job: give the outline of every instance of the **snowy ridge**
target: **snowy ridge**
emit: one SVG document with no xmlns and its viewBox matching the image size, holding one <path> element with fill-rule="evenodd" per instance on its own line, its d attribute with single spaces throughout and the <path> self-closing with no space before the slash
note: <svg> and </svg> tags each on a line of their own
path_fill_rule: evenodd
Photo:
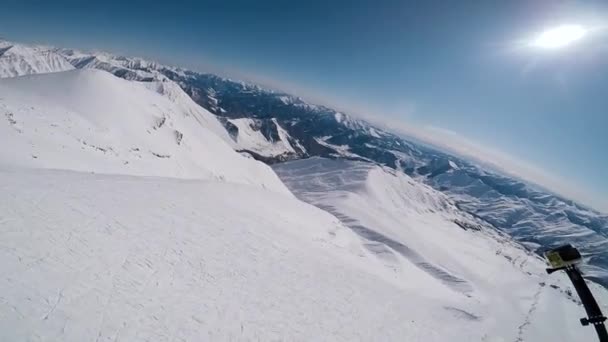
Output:
<svg viewBox="0 0 608 342">
<path fill-rule="evenodd" d="M 384 261 L 385 267 L 399 274 L 406 273 L 410 282 L 418 282 L 423 293 L 452 293 L 452 297 L 463 298 L 461 306 L 445 308 L 461 319 L 473 321 L 480 334 L 474 339 L 490 341 L 511 341 L 520 338 L 524 341 L 568 341 L 564 334 L 583 334 L 573 338 L 580 340 L 593 338 L 593 331 L 584 331 L 570 322 L 572 328 L 558 329 L 551 322 L 556 318 L 555 312 L 569 312 L 575 317 L 583 312 L 567 294 L 568 282 L 564 277 L 556 278 L 545 276 L 544 262 L 505 236 L 497 233 L 481 221 L 460 211 L 448 197 L 400 172 L 363 162 L 317 158 L 312 158 L 273 165 L 274 169 L 297 197 L 332 213 L 362 238 L 368 251 Z M 608 299 L 608 292 L 596 286 L 594 290 L 602 298 Z M 536 314 L 539 307 L 543 308 L 543 314 Z M 455 337 L 445 340 L 462 340 Z"/>
<path fill-rule="evenodd" d="M 178 84 L 166 78 L 160 79 L 162 80 L 150 82 L 143 82 L 142 85 L 166 97 L 174 103 L 185 116 L 192 116 L 203 126 L 210 130 L 216 135 L 230 145 L 234 147 L 234 142 L 226 130 L 218 120 L 217 117 L 201 107 L 197 104 L 182 90 Z"/>
<path fill-rule="evenodd" d="M 57 72 L 75 69 L 62 55 L 56 53 L 47 47 L 39 46 L 30 46 L 18 44 L 6 41 L 0 40 L 0 78 L 42 73 Z"/>
<path fill-rule="evenodd" d="M 0 80 L 0 91 L 3 97 L 0 101 L 0 112 L 4 119 L 0 125 L 4 139 L 8 142 L 0 147 L 0 161 L 11 165 L 151 176 L 167 176 L 184 178 L 215 179 L 260 186 L 287 194 L 289 193 L 269 167 L 261 163 L 241 157 L 223 140 L 217 136 L 222 129 L 212 115 L 195 105 L 182 102 L 177 103 L 147 88 L 159 85 L 130 82 L 116 77 L 104 71 L 92 70 L 78 70 L 67 72 L 28 76 Z"/>
<path fill-rule="evenodd" d="M 300 144 L 300 142 L 289 135 L 289 134 L 279 123 L 275 117 L 270 120 L 275 124 L 277 131 L 278 136 L 280 141 L 291 151 L 289 152 L 298 153 L 306 153 L 306 148 Z M 293 148 L 291 144 L 294 144 Z"/>
<path fill-rule="evenodd" d="M 469 292 L 473 289 L 467 282 L 446 270 L 432 264 L 413 248 L 399 241 L 398 234 L 411 232 L 404 231 L 403 223 L 410 221 L 412 216 L 434 213 L 441 215 L 455 212 L 454 207 L 450 208 L 447 199 L 420 184 L 416 184 L 404 174 L 394 173 L 368 163 L 348 162 L 316 158 L 306 160 L 275 165 L 275 170 L 294 192 L 306 201 L 332 213 L 355 232 L 368 240 L 367 246 L 373 251 L 386 258 L 397 260 L 396 254 L 406 258 L 415 265 L 457 292 Z M 375 227 L 364 224 L 360 216 L 370 212 L 372 208 L 380 213 L 393 217 L 393 231 L 388 231 L 385 225 L 380 231 Z"/>
<path fill-rule="evenodd" d="M 148 81 L 158 79 L 161 74 L 154 69 L 158 68 L 156 63 L 146 61 L 139 58 L 128 58 L 116 56 L 105 53 L 88 53 L 76 50 L 68 49 L 56 49 L 57 52 L 61 54 L 73 65 L 79 69 L 98 69 L 107 71 L 119 77 L 130 80 L 143 81 Z"/>
<path fill-rule="evenodd" d="M 337 111 L 334 115 L 335 120 L 339 123 L 352 130 L 362 132 L 374 138 L 380 138 L 388 134 L 382 130 L 374 127 L 362 120 L 354 118 L 346 114 Z"/>
</svg>

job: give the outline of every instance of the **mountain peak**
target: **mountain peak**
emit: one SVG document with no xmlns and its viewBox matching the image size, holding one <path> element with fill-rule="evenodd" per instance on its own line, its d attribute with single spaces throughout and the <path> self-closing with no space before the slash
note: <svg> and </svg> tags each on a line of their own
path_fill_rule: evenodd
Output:
<svg viewBox="0 0 608 342">
<path fill-rule="evenodd" d="M 0 77 L 12 77 L 30 74 L 56 72 L 70 70 L 75 68 L 68 62 L 66 58 L 56 53 L 49 48 L 41 46 L 31 46 L 13 43 L 6 41 L 0 41 Z"/>
</svg>

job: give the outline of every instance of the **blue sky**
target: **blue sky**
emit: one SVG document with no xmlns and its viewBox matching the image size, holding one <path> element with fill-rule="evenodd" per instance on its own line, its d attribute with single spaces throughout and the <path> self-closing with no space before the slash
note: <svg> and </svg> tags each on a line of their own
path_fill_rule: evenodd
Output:
<svg viewBox="0 0 608 342">
<path fill-rule="evenodd" d="M 603 209 L 608 208 L 608 76 L 608 35 L 598 32 L 561 51 L 547 51 L 526 47 L 526 41 L 544 28 L 565 23 L 600 26 L 608 24 L 608 5 L 601 1 L 418 1 L 196 1 L 189 2 L 113 1 L 93 2 L 4 0 L 0 13 L 0 35 L 13 40 L 87 49 L 96 49 L 151 58 L 162 62 L 251 79 L 381 121 L 403 123 L 456 150 L 467 142 L 479 147 L 479 156 L 484 158 L 499 155 L 542 169 L 537 178 L 554 176 L 551 185 L 558 186 L 565 178 L 581 200 Z"/>
</svg>

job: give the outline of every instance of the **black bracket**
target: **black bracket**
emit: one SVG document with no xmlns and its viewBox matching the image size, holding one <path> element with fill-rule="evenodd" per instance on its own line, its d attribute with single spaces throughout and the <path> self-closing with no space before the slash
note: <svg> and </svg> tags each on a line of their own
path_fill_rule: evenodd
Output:
<svg viewBox="0 0 608 342">
<path fill-rule="evenodd" d="M 581 318 L 580 321 L 583 326 L 587 326 L 590 324 L 600 324 L 607 320 L 607 318 L 603 316 L 595 316 L 597 317 Z"/>
</svg>

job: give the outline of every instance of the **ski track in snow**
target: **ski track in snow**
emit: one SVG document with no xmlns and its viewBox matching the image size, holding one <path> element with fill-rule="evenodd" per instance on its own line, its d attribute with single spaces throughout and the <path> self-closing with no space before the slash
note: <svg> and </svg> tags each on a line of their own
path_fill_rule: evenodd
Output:
<svg viewBox="0 0 608 342">
<path fill-rule="evenodd" d="M 521 342 L 525 341 L 524 336 L 526 329 L 532 322 L 533 316 L 536 310 L 539 303 L 541 293 L 545 287 L 539 284 L 536 292 L 533 297 L 532 302 L 527 313 L 523 322 L 518 328 L 518 333 L 517 338 L 514 342 Z"/>
</svg>

